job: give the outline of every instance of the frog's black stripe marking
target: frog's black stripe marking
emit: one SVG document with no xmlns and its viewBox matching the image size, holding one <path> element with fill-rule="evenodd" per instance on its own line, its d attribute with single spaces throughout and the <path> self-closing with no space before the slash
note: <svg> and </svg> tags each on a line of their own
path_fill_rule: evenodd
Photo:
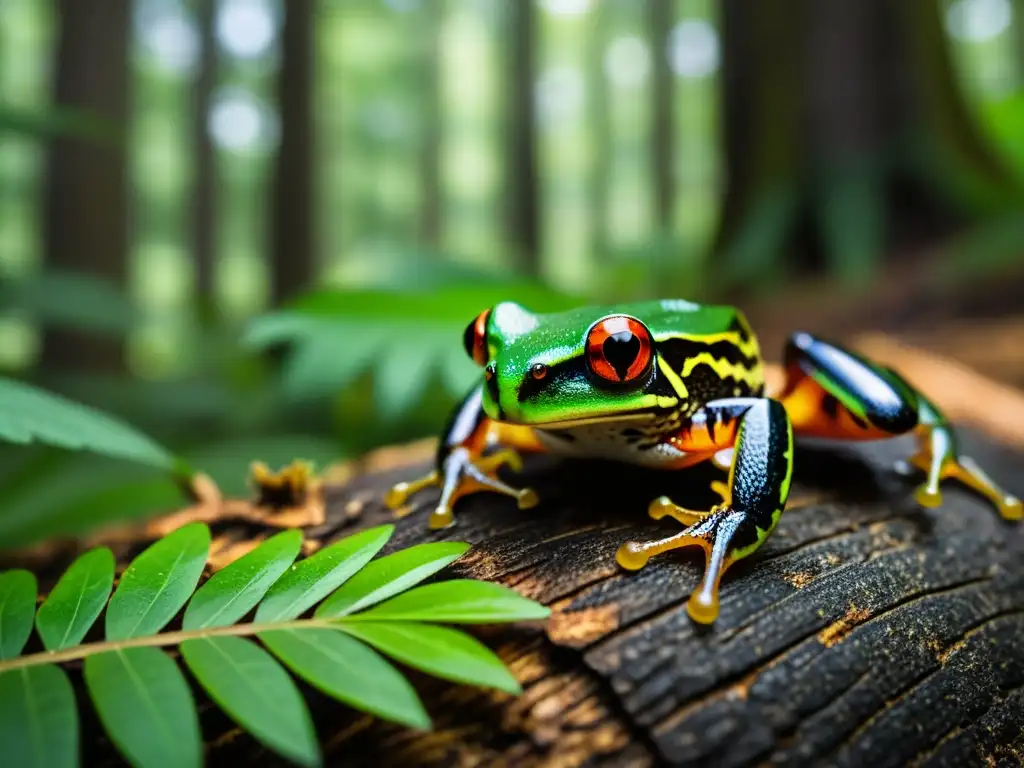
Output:
<svg viewBox="0 0 1024 768">
<path fill-rule="evenodd" d="M 914 428 L 918 422 L 918 409 L 915 395 L 912 390 L 895 382 L 883 371 L 848 350 L 818 339 L 806 333 L 797 333 L 792 336 L 786 346 L 785 359 L 788 367 L 796 366 L 806 375 L 815 376 L 815 380 L 831 395 L 841 399 L 841 395 L 852 395 L 870 424 L 881 430 L 894 434 L 901 434 Z M 861 416 L 851 411 L 853 417 Z"/>
<path fill-rule="evenodd" d="M 730 549 L 739 550 L 757 544 L 773 526 L 777 515 L 785 504 L 782 492 L 788 485 L 787 478 L 791 470 L 792 446 L 788 417 L 782 404 L 772 399 L 757 399 L 744 414 L 735 448 L 731 492 L 733 508 L 746 516 L 733 538 Z"/>
<path fill-rule="evenodd" d="M 703 353 L 709 353 L 717 359 L 723 359 L 734 365 L 740 365 L 748 369 L 753 368 L 760 362 L 757 356 L 748 356 L 734 343 L 727 341 L 717 341 L 709 344 L 695 340 L 672 337 L 657 342 L 657 348 L 658 352 L 674 371 L 682 371 L 687 360 Z"/>
<path fill-rule="evenodd" d="M 482 407 L 483 386 L 477 383 L 469 392 L 458 407 L 452 411 L 442 433 L 442 437 L 437 452 L 437 467 L 440 468 L 453 449 L 463 444 L 478 430 L 486 417 Z"/>
<path fill-rule="evenodd" d="M 584 372 L 585 364 L 582 358 L 573 358 L 553 365 L 548 368 L 547 375 L 538 380 L 527 371 L 517 390 L 517 398 L 520 403 L 525 402 L 542 394 L 552 393 L 572 385 Z"/>
<path fill-rule="evenodd" d="M 733 319 L 727 330 L 738 334 L 741 342 L 747 343 L 752 339 L 753 334 L 751 329 L 743 317 L 737 314 Z"/>
</svg>

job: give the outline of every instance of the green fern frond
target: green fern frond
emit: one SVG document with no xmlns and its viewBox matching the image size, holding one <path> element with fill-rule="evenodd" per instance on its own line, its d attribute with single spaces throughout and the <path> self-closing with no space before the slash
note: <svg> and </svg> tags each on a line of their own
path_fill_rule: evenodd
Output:
<svg viewBox="0 0 1024 768">
<path fill-rule="evenodd" d="M 131 427 L 108 415 L 84 405 L 11 379 L 0 378 L 0 440 L 16 443 L 38 442 L 70 450 L 86 450 L 116 458 L 125 459 L 168 470 L 176 469 L 178 462 L 172 454 L 149 438 Z"/>
<path fill-rule="evenodd" d="M 373 560 L 390 538 L 394 527 L 386 524 L 345 538 L 296 563 L 303 536 L 296 529 L 275 535 L 198 586 L 210 545 L 210 530 L 198 523 L 184 526 L 140 553 L 125 571 L 112 595 L 115 558 L 106 548 L 93 549 L 75 560 L 37 610 L 35 576 L 20 569 L 0 574 L 0 739 L 12 764 L 45 768 L 79 765 L 79 722 L 72 685 L 62 665 L 80 659 L 87 694 L 115 748 L 135 767 L 202 766 L 202 738 L 196 705 L 182 665 L 221 710 L 263 745 L 299 766 L 319 766 L 322 757 L 309 711 L 292 675 L 355 709 L 413 728 L 430 728 L 430 718 L 414 689 L 389 659 L 446 680 L 518 694 L 519 684 L 498 657 L 473 637 L 437 623 L 490 623 L 544 619 L 549 610 L 505 587 L 467 579 L 416 586 L 460 557 L 469 545 L 443 542 L 420 545 Z M 44 651 L 25 653 L 34 621 Z M 92 632 L 105 608 L 104 639 L 81 643 Z M 163 630 L 184 609 L 180 631 Z M 182 667 L 161 649 L 179 649 Z"/>
</svg>

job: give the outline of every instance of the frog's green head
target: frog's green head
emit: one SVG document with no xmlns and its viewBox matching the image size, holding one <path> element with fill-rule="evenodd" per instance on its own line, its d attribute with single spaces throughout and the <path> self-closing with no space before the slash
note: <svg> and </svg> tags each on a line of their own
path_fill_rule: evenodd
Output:
<svg viewBox="0 0 1024 768">
<path fill-rule="evenodd" d="M 665 400 L 655 391 L 657 375 L 653 337 L 647 327 L 636 317 L 591 307 L 550 315 L 533 314 L 516 303 L 505 302 L 481 313 L 465 330 L 464 340 L 467 354 L 484 369 L 483 410 L 492 419 L 540 427 L 561 428 L 588 423 L 645 418 Z"/>
</svg>

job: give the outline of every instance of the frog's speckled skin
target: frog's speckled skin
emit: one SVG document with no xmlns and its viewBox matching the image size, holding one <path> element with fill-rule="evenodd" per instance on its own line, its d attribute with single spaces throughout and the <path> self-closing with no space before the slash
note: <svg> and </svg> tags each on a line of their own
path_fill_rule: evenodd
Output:
<svg viewBox="0 0 1024 768">
<path fill-rule="evenodd" d="M 704 578 L 687 605 L 691 618 L 710 624 L 718 614 L 718 582 L 729 565 L 755 551 L 772 532 L 786 505 L 792 473 L 794 434 L 850 440 L 871 440 L 917 431 L 921 449 L 909 462 L 928 475 L 915 497 L 924 506 L 940 505 L 939 481 L 955 477 L 989 499 L 1007 520 L 1024 517 L 1024 505 L 998 488 L 970 458 L 960 455 L 954 431 L 935 406 L 891 370 L 880 368 L 843 349 L 803 333 L 794 334 L 785 350 L 787 384 L 771 399 L 764 395 L 763 366 L 758 342 L 741 312 L 731 306 L 702 306 L 678 298 L 602 307 L 584 307 L 557 314 L 536 314 L 508 301 L 482 313 L 467 327 L 464 339 L 467 352 L 484 370 L 483 378 L 451 416 L 439 448 L 436 470 L 421 480 L 397 485 L 387 500 L 396 509 L 414 492 L 429 485 L 440 485 L 443 493 L 430 525 L 441 528 L 453 523 L 452 508 L 459 497 L 484 489 L 515 496 L 524 509 L 538 503 L 531 490 L 514 489 L 495 477 L 502 464 L 518 465 L 517 448 L 607 458 L 664 469 L 680 469 L 708 459 L 729 472 L 727 482 L 713 484 L 723 502 L 708 511 L 685 510 L 663 496 L 650 504 L 651 517 L 672 516 L 688 527 L 673 537 L 644 543 L 626 542 L 616 555 L 621 567 L 640 569 L 653 555 L 682 546 L 701 546 L 707 557 Z M 494 445 L 502 450 L 484 455 Z"/>
</svg>

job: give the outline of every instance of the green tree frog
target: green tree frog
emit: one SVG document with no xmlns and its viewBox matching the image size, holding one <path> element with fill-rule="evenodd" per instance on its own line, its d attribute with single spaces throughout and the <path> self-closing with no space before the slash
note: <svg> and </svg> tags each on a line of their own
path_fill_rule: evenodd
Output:
<svg viewBox="0 0 1024 768">
<path fill-rule="evenodd" d="M 539 503 L 533 490 L 511 487 L 496 475 L 501 466 L 520 467 L 520 451 L 540 451 L 617 460 L 665 470 L 679 470 L 709 460 L 727 473 L 727 480 L 712 484 L 722 502 L 705 511 L 682 508 L 666 497 L 655 498 L 647 510 L 653 519 L 671 517 L 686 527 L 663 540 L 624 542 L 615 557 L 622 568 L 641 569 L 651 557 L 679 547 L 697 546 L 706 554 L 703 578 L 686 605 L 691 618 L 709 624 L 718 616 L 718 584 L 729 565 L 755 552 L 773 531 L 785 507 L 792 478 L 794 435 L 857 441 L 878 439 L 915 432 L 920 446 L 908 463 L 927 474 L 915 497 L 920 505 L 932 508 L 941 504 L 940 481 L 953 477 L 982 495 L 1008 520 L 1024 518 L 1022 502 L 999 488 L 974 461 L 960 453 L 955 432 L 937 408 L 891 369 L 877 366 L 848 350 L 803 332 L 791 335 L 784 352 L 786 383 L 772 398 L 765 395 L 763 365 L 758 341 L 741 311 L 729 306 L 704 306 L 675 298 L 601 307 L 585 307 L 555 314 L 536 314 L 513 302 L 501 303 L 480 313 L 464 330 L 465 351 L 482 369 L 482 378 L 451 415 L 440 443 L 435 470 L 419 480 L 397 484 L 386 496 L 391 508 L 401 508 L 411 494 L 431 485 L 441 487 L 440 499 L 429 520 L 433 528 L 454 524 L 452 509 L 458 498 L 481 490 L 511 495 L 523 509 Z"/>
</svg>

